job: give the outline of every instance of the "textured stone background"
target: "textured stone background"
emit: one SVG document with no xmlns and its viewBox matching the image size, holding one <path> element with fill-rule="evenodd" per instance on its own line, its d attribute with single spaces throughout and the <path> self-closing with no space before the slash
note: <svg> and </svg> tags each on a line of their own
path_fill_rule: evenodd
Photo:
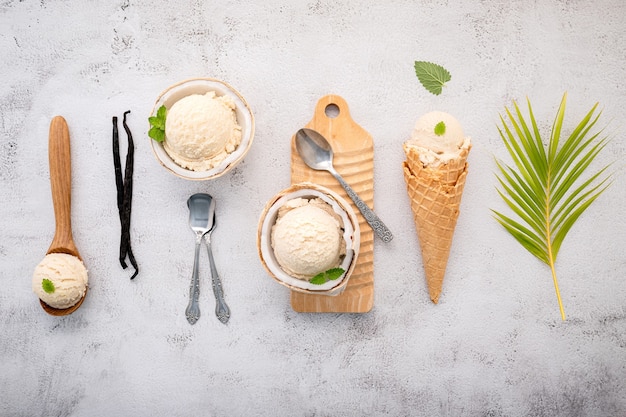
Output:
<svg viewBox="0 0 626 417">
<path fill-rule="evenodd" d="M 626 236 L 624 171 L 626 83 L 626 7 L 622 0 L 497 1 L 397 0 L 374 5 L 367 1 L 109 1 L 0 1 L 0 95 L 1 267 L 0 318 L 0 416 L 362 416 L 626 416 Z M 375 308 L 365 315 L 299 314 L 291 310 L 287 291 L 264 274 L 254 246 L 258 217 L 266 200 L 289 184 L 289 142 L 291 135 L 311 118 L 316 99 L 330 92 L 344 96 L 354 117 L 375 139 L 375 207 L 396 236 L 390 245 L 375 242 Z M 503 208 L 496 193 L 493 156 L 507 157 L 496 128 L 499 113 L 514 100 L 531 99 L 542 129 L 548 132 L 563 92 L 569 91 L 565 130 L 569 131 L 597 100 L 603 109 L 601 122 L 614 139 L 599 158 L 598 165 L 614 161 L 614 185 L 585 213 L 566 240 L 557 265 L 568 320 L 560 321 L 549 269 L 523 250 L 492 220 L 489 208 Z M 256 115 L 256 140 L 244 164 L 213 183 L 189 183 L 172 176 L 159 166 L 150 152 L 146 118 L 157 95 L 170 84 L 192 76 L 211 76 L 230 82 L 247 98 Z M 436 108 L 456 115 L 474 141 L 470 171 L 441 302 L 436 307 L 428 299 L 417 242 L 401 172 L 402 144 L 418 116 Z M 47 136 L 50 119 L 58 113 L 69 121 L 73 149 L 73 224 L 76 242 L 90 271 L 90 292 L 81 309 L 69 317 L 55 318 L 44 314 L 30 288 L 31 272 L 46 252 L 54 230 L 47 161 Z M 202 319 L 192 328 L 184 318 L 193 253 L 193 236 L 187 225 L 186 199 L 194 192 L 208 192 L 218 200 L 219 227 L 214 234 L 215 255 L 233 315 L 227 327 L 213 318 L 206 257 L 202 257 Z M 119 232 L 111 151 L 111 117 L 132 109 L 129 123 L 137 141 L 132 237 L 142 273 L 132 283 L 116 261 Z M 418 83 L 412 67 L 414 60 L 433 60 L 449 69 L 453 77 L 441 96 L 430 95 Z"/>
</svg>

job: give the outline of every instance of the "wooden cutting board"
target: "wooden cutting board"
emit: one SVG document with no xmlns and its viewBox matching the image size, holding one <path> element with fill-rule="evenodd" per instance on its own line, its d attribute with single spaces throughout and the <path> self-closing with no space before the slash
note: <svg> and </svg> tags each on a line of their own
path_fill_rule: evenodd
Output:
<svg viewBox="0 0 626 417">
<path fill-rule="evenodd" d="M 291 304 L 294 311 L 301 312 L 321 312 L 364 313 L 370 311 L 373 305 L 374 293 L 374 281 L 373 266 L 374 232 L 338 182 L 329 172 L 312 170 L 300 158 L 296 149 L 294 134 L 291 144 L 291 184 L 307 181 L 324 186 L 338 193 L 350 203 L 359 220 L 361 236 L 360 251 L 355 269 L 343 293 L 337 296 L 314 295 L 291 291 Z M 369 133 L 351 119 L 347 103 L 342 97 L 335 95 L 327 95 L 319 100 L 316 106 L 313 118 L 305 127 L 316 130 L 330 142 L 334 155 L 333 165 L 338 172 L 372 210 L 374 197 L 373 180 L 373 140 Z"/>
</svg>

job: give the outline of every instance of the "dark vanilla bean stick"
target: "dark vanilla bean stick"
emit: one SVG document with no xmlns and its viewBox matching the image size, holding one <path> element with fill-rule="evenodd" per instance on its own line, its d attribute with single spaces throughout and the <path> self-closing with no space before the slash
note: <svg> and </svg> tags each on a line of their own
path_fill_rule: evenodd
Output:
<svg viewBox="0 0 626 417">
<path fill-rule="evenodd" d="M 122 215 L 124 216 L 126 249 L 130 262 L 135 270 L 134 274 L 130 277 L 133 279 L 138 275 L 138 266 L 131 248 L 130 229 L 131 220 L 132 202 L 133 179 L 134 165 L 134 143 L 131 132 L 126 122 L 126 116 L 130 113 L 130 109 L 123 114 L 123 126 L 128 138 L 128 148 L 126 160 L 124 180 L 124 195 L 122 211 Z"/>
<path fill-rule="evenodd" d="M 124 221 L 122 213 L 123 209 L 124 193 L 124 187 L 123 183 L 121 165 L 119 145 L 119 135 L 117 123 L 117 117 L 112 117 L 113 125 L 113 136 L 112 140 L 113 144 L 113 158 L 115 173 L 115 179 L 117 191 L 117 203 L 119 218 L 120 218 L 121 234 L 119 260 L 122 267 L 126 270 L 127 266 L 125 260 L 126 254 L 124 251 Z"/>
<path fill-rule="evenodd" d="M 128 138 L 128 148 L 126 157 L 124 177 L 122 177 L 122 172 L 119 145 L 119 133 L 117 123 L 117 117 L 113 117 L 113 153 L 115 172 L 115 176 L 117 191 L 117 203 L 121 229 L 121 233 L 119 259 L 121 266 L 125 269 L 127 268 L 126 257 L 128 256 L 129 260 L 135 271 L 131 278 L 134 279 L 138 273 L 138 266 L 131 247 L 130 230 L 130 224 L 132 204 L 133 175 L 134 167 L 134 144 L 131 132 L 126 122 L 126 116 L 131 111 L 125 111 L 123 118 L 123 126 Z"/>
</svg>

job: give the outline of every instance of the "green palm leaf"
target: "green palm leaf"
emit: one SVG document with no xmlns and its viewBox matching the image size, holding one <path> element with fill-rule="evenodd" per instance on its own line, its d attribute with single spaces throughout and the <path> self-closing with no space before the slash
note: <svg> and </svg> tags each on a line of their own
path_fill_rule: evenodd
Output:
<svg viewBox="0 0 626 417">
<path fill-rule="evenodd" d="M 494 218 L 528 251 L 550 267 L 562 319 L 566 320 L 555 270 L 555 262 L 564 239 L 576 221 L 583 213 L 610 185 L 610 175 L 605 175 L 608 165 L 589 176 L 585 175 L 596 157 L 607 144 L 607 137 L 600 138 L 601 132 L 591 135 L 590 131 L 599 119 L 601 112 L 596 114 L 597 102 L 567 137 L 562 140 L 563 126 L 567 94 L 565 93 L 558 109 L 547 145 L 543 143 L 532 109 L 531 104 L 528 100 L 528 122 L 516 102 L 512 111 L 505 107 L 508 123 L 500 116 L 502 127 L 497 128 L 514 165 L 508 165 L 496 160 L 499 172 L 496 176 L 499 183 L 498 193 L 515 216 L 511 217 L 492 209 Z"/>
</svg>

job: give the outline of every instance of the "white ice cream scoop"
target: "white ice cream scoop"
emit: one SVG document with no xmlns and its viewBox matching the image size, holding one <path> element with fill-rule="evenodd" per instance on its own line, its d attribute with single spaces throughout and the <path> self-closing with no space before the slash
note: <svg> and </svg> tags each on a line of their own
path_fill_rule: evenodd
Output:
<svg viewBox="0 0 626 417">
<path fill-rule="evenodd" d="M 405 142 L 404 147 L 408 148 L 412 147 L 418 150 L 420 161 L 426 166 L 436 167 L 442 164 L 446 164 L 451 160 L 457 158 L 462 151 L 468 149 L 471 143 L 470 138 L 465 136 L 461 125 L 456 118 L 447 113 L 439 111 L 432 111 L 420 117 L 417 121 L 411 135 L 411 139 Z"/>
</svg>

